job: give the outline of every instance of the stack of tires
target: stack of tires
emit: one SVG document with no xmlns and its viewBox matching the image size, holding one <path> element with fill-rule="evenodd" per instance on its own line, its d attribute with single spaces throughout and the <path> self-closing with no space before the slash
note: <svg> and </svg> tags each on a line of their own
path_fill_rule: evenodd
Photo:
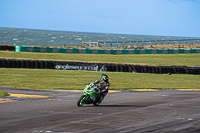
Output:
<svg viewBox="0 0 200 133">
<path fill-rule="evenodd" d="M 100 66 L 104 65 L 107 67 L 107 71 L 116 72 L 128 72 L 147 73 L 168 74 L 200 74 L 200 67 L 196 67 L 180 66 L 145 66 L 139 65 L 121 64 L 102 64 L 98 63 L 96 64 Z M 35 60 L 23 60 L 5 59 L 0 59 L 0 67 L 5 68 L 22 68 L 41 69 L 55 69 L 56 64 L 70 64 L 75 66 L 78 65 L 83 65 L 87 66 L 94 65 L 94 63 L 75 62 L 65 62 L 53 61 Z"/>
<path fill-rule="evenodd" d="M 0 51 L 15 51 L 15 46 L 10 46 L 4 45 L 0 45 Z"/>
<path fill-rule="evenodd" d="M 33 60 L 22 60 L 6 59 L 0 59 L 0 67 L 5 68 L 25 68 L 40 69 L 54 69 L 55 67 L 55 62 L 51 61 L 47 61 Z"/>
<path fill-rule="evenodd" d="M 120 64 L 107 64 L 108 71 L 123 72 L 130 72 L 145 73 L 149 73 L 166 74 L 200 74 L 200 67 L 196 67 L 180 66 L 150 66 L 134 65 L 130 65 L 126 64 L 128 65 Z"/>
</svg>

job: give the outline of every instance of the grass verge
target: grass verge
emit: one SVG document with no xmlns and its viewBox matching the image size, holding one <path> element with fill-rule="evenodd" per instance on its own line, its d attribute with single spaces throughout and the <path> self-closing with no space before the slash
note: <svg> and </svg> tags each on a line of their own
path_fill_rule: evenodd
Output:
<svg viewBox="0 0 200 133">
<path fill-rule="evenodd" d="M 0 91 L 0 97 L 7 96 L 9 96 L 9 93 L 6 91 L 2 91 L 4 92 Z"/>
<path fill-rule="evenodd" d="M 129 63 L 136 64 L 155 65 L 173 65 L 192 66 L 200 66 L 200 61 L 199 63 L 200 58 L 200 54 L 152 54 L 130 54 L 124 55 L 116 54 L 118 55 L 108 54 L 74 54 L 58 53 L 54 53 L 26 52 L 22 52 L 0 51 L 0 57 L 3 58 L 10 58 L 14 59 L 18 58 L 23 59 L 35 59 L 54 60 L 58 60 L 77 61 L 86 61 L 90 62 L 95 61 L 101 62 L 120 63 Z"/>
<path fill-rule="evenodd" d="M 94 71 L 70 70 L 65 70 L 43 69 L 30 69 L 0 68 L 0 86 L 19 87 L 23 88 L 38 89 L 70 89 L 83 90 L 86 83 L 95 81 L 101 77 L 102 72 Z M 109 80 L 111 85 L 109 89 L 114 89 L 118 90 L 125 89 L 200 89 L 200 75 L 178 74 L 167 75 L 159 74 L 137 73 L 113 72 L 104 72 L 109 76 L 110 80 Z"/>
</svg>

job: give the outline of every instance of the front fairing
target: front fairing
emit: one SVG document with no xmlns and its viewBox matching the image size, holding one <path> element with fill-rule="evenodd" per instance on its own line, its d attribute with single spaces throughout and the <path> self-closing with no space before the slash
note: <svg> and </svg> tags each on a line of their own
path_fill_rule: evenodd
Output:
<svg viewBox="0 0 200 133">
<path fill-rule="evenodd" d="M 96 98 L 98 94 L 99 93 L 95 90 L 97 87 L 95 84 L 94 86 L 90 88 L 90 87 L 92 83 L 90 84 L 85 86 L 84 91 L 84 95 L 90 95 Z"/>
</svg>

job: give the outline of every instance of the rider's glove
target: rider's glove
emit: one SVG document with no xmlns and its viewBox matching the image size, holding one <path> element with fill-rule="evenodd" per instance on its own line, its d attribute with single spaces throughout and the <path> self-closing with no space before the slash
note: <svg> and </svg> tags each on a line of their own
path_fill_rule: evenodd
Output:
<svg viewBox="0 0 200 133">
<path fill-rule="evenodd" d="M 101 94 L 105 93 L 105 90 L 101 90 L 100 92 Z"/>
<path fill-rule="evenodd" d="M 90 87 L 91 88 L 95 85 L 93 84 L 91 84 Z"/>
<path fill-rule="evenodd" d="M 96 90 L 99 94 L 100 93 L 100 89 L 99 88 L 95 88 L 95 92 Z"/>
</svg>

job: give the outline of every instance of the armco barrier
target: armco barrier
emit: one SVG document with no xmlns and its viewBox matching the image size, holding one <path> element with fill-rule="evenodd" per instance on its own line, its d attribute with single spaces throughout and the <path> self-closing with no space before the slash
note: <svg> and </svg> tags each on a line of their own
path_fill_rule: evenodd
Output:
<svg viewBox="0 0 200 133">
<path fill-rule="evenodd" d="M 196 74 L 200 75 L 200 66 L 193 67 L 185 66 L 147 66 L 137 65 L 123 64 L 103 63 L 92 63 L 78 62 L 60 61 L 56 61 L 36 60 L 24 60 L 4 59 L 0 59 L 0 67 L 3 68 L 22 68 L 41 69 L 52 69 L 71 70 L 83 70 L 98 71 L 102 71 L 121 72 L 128 72 L 147 73 L 167 74 L 169 73 L 172 74 Z"/>
<path fill-rule="evenodd" d="M 199 48 L 195 49 L 89 49 L 81 48 L 83 49 L 67 48 L 57 48 L 41 47 L 37 47 L 19 46 L 15 46 L 15 51 L 18 52 L 41 52 L 58 53 L 72 53 L 79 54 L 77 53 L 84 54 L 175 54 L 192 53 L 200 53 L 200 49 Z"/>
</svg>

